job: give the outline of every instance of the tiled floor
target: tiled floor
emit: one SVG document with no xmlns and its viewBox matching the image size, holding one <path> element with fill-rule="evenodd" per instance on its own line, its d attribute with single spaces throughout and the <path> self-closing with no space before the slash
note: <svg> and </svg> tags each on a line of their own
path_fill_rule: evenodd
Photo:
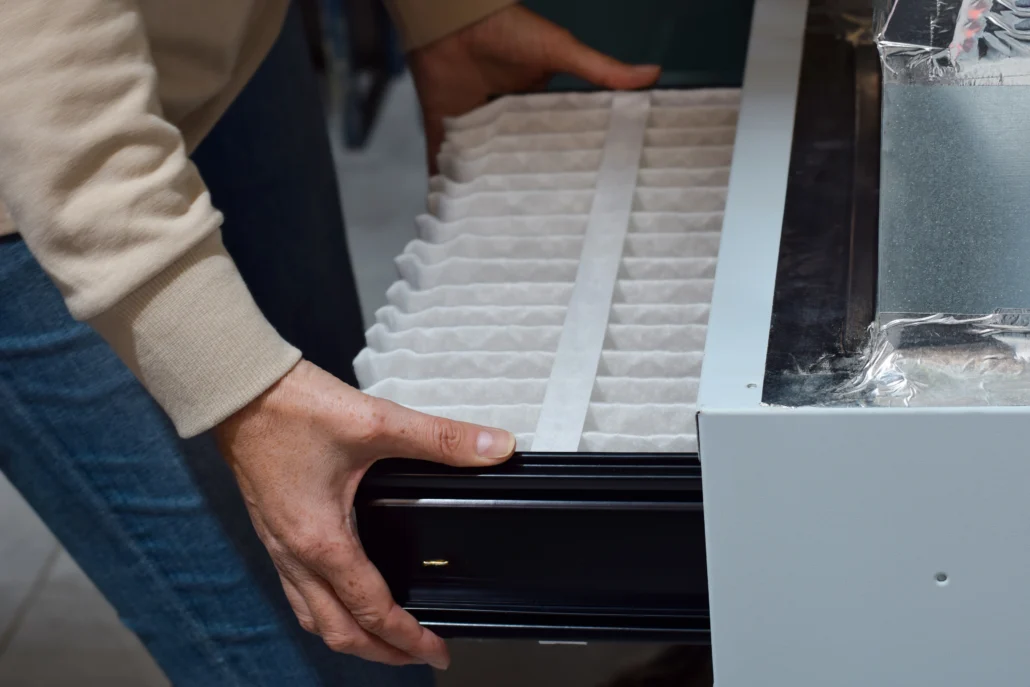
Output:
<svg viewBox="0 0 1030 687">
<path fill-rule="evenodd" d="M 133 634 L 122 626 L 114 611 L 58 544 L 28 505 L 7 481 L 0 477 L 0 643 L 0 685 L 7 687 L 101 687 L 164 687 L 167 681 Z"/>
<path fill-rule="evenodd" d="M 9 483 L 0 476 L 0 574 L 0 652 L 9 642 L 9 630 L 28 610 L 28 602 L 44 578 L 45 573 L 57 558 L 60 548 L 48 530 Z"/>
<path fill-rule="evenodd" d="M 120 625 L 115 613 L 8 482 L 0 476 L 0 684 L 4 687 L 159 687 L 169 684 L 133 634 Z M 340 153 L 338 159 L 350 244 L 366 320 L 385 302 L 385 290 L 396 278 L 392 260 L 414 236 L 413 217 L 424 209 L 426 177 L 415 95 L 409 80 L 394 88 L 370 147 L 359 154 Z M 453 669 L 439 679 L 440 687 L 594 687 L 618 669 L 655 653 L 649 646 L 541 646 L 534 643 L 456 643 Z"/>
</svg>

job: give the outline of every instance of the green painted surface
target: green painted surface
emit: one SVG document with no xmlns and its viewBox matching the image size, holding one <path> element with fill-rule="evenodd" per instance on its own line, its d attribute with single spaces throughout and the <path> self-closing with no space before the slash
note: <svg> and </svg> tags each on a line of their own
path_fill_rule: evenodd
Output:
<svg viewBox="0 0 1030 687">
<path fill-rule="evenodd" d="M 662 65 L 664 69 L 663 87 L 739 86 L 742 80 L 753 0 L 523 0 L 525 5 L 572 31 L 580 40 L 619 59 L 633 63 Z M 582 83 L 568 77 L 559 77 L 551 88 L 565 90 L 584 87 Z"/>
</svg>

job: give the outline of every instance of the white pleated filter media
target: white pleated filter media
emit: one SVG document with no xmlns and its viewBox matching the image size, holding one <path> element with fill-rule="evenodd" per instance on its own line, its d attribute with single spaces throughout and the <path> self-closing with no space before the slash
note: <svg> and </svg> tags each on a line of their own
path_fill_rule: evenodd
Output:
<svg viewBox="0 0 1030 687">
<path fill-rule="evenodd" d="M 429 211 L 416 219 L 417 237 L 396 260 L 401 277 L 388 291 L 388 305 L 379 310 L 355 366 L 360 385 L 369 393 L 432 414 L 506 429 L 516 434 L 519 450 L 639 453 L 697 451 L 695 408 L 739 103 L 738 89 L 635 93 L 547 94 L 503 98 L 449 124 L 439 161 L 442 174 L 430 180 Z"/>
</svg>

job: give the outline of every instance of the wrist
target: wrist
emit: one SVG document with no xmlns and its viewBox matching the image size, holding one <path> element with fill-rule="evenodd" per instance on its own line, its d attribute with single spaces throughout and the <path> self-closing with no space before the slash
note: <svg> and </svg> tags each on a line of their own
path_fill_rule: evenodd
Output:
<svg viewBox="0 0 1030 687">
<path fill-rule="evenodd" d="M 302 374 L 305 367 L 312 365 L 302 358 L 266 389 L 250 401 L 213 427 L 213 432 L 219 444 L 223 445 L 242 437 L 255 437 L 269 434 L 274 426 L 279 424 L 291 405 L 296 405 L 291 399 L 295 398 L 298 388 L 297 377 Z"/>
<path fill-rule="evenodd" d="M 387 5 L 406 51 L 410 52 L 428 45 L 457 32 L 507 7 L 516 4 L 517 0 L 434 0 L 430 3 L 423 0 L 387 0 Z"/>
</svg>

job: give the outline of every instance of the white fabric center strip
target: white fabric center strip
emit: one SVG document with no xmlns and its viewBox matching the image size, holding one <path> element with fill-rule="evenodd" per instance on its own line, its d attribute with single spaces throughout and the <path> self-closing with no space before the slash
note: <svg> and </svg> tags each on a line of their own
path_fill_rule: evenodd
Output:
<svg viewBox="0 0 1030 687">
<path fill-rule="evenodd" d="M 607 330 L 609 315 L 631 214 L 650 107 L 650 93 L 616 93 L 612 103 L 608 130 L 596 187 L 574 284 L 543 402 L 531 450 L 535 452 L 576 452 L 579 448 Z"/>
</svg>

